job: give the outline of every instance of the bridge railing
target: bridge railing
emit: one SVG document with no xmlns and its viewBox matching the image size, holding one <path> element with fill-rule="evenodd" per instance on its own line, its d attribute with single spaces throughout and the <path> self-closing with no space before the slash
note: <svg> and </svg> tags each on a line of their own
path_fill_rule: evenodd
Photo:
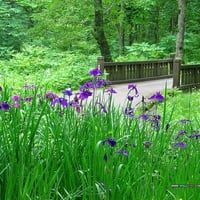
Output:
<svg viewBox="0 0 200 200">
<path fill-rule="evenodd" d="M 174 54 L 171 54 L 170 57 L 171 58 L 159 60 L 138 61 L 128 62 L 104 62 L 104 57 L 98 57 L 97 62 L 97 63 L 101 70 L 106 72 L 108 74 L 107 79 L 111 81 L 111 82 L 115 84 L 118 83 L 124 83 L 151 80 L 166 78 L 170 78 L 173 77 L 174 69 L 178 68 L 174 66 L 181 64 L 178 62 L 179 63 L 176 62 Z M 177 86 L 178 82 L 178 78 L 175 78 L 175 86 Z"/>
<path fill-rule="evenodd" d="M 181 65 L 180 68 L 180 87 L 183 88 L 189 88 L 200 87 L 200 64 L 189 64 L 185 65 Z"/>
<path fill-rule="evenodd" d="M 168 59 L 154 60 L 143 61 L 125 62 L 104 62 L 104 57 L 98 57 L 97 63 L 101 70 L 106 72 L 108 74 L 107 79 L 111 81 L 113 84 L 120 83 L 136 82 L 139 81 L 153 80 L 165 78 L 173 78 L 173 87 L 182 88 L 200 87 L 200 64 L 195 64 L 181 65 L 181 59 L 175 57 L 175 54 L 170 54 L 170 57 Z"/>
</svg>

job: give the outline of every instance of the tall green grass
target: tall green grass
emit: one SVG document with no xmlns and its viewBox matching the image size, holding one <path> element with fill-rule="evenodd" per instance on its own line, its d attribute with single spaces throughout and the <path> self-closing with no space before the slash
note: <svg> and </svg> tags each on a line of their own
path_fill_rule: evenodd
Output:
<svg viewBox="0 0 200 200">
<path fill-rule="evenodd" d="M 154 100 L 157 106 L 153 113 L 146 111 L 142 113 L 134 111 L 133 115 L 124 112 L 124 108 L 115 108 L 112 99 L 113 92 L 106 94 L 106 88 L 102 89 L 101 97 L 96 95 L 84 100 L 79 99 L 78 103 L 68 102 L 74 98 L 65 96 L 65 98 L 69 104 L 63 107 L 61 103 L 52 104 L 52 100 L 45 97 L 47 92 L 36 87 L 29 87 L 23 88 L 16 93 L 20 96 L 18 108 L 12 100 L 13 92 L 9 87 L 4 85 L 0 94 L 2 104 L 5 100 L 11 107 L 5 110 L 1 103 L 0 117 L 0 199 L 10 200 L 43 199 L 48 200 L 89 199 L 93 200 L 98 199 L 136 199 L 140 200 L 153 199 L 157 200 L 164 199 L 199 199 L 199 189 L 200 167 L 199 160 L 200 156 L 199 147 L 200 137 L 198 136 L 199 122 L 198 117 L 192 120 L 184 118 L 179 119 L 175 117 L 177 107 L 171 105 L 171 100 L 162 102 Z M 154 115 L 162 117 L 155 122 Z M 132 103 L 128 101 L 127 106 L 134 107 Z M 88 88 L 91 92 L 95 93 L 96 89 Z M 190 138 L 195 132 L 197 137 Z M 109 95 L 106 101 L 103 95 Z M 164 95 L 167 100 L 167 90 Z M 27 97 L 31 97 L 30 101 L 27 101 Z M 127 90 L 128 95 L 131 92 Z"/>
</svg>

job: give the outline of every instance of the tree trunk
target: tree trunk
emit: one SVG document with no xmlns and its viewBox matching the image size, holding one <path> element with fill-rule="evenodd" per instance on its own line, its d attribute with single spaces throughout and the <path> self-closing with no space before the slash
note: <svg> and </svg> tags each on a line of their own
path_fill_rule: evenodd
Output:
<svg viewBox="0 0 200 200">
<path fill-rule="evenodd" d="M 125 37 L 124 26 L 124 22 L 123 24 L 124 19 L 122 19 L 119 25 L 119 55 L 123 55 L 124 53 L 124 41 Z M 124 5 L 122 1 L 121 3 L 121 13 L 125 12 L 124 11 Z"/>
<path fill-rule="evenodd" d="M 112 57 L 111 55 L 109 46 L 105 35 L 104 28 L 103 15 L 102 0 L 94 0 L 95 20 L 94 18 L 94 35 L 97 42 L 99 46 L 101 53 L 102 56 L 104 56 L 104 60 L 107 61 L 105 62 L 112 61 Z"/>
<path fill-rule="evenodd" d="M 178 0 L 179 11 L 178 22 L 178 31 L 176 45 L 176 57 L 181 58 L 179 59 L 183 60 L 183 52 L 184 40 L 185 24 L 185 10 L 186 0 Z"/>
<path fill-rule="evenodd" d="M 120 23 L 120 25 L 119 30 L 120 28 L 119 33 L 119 55 L 123 55 L 124 53 L 124 29 L 122 23 Z"/>
<path fill-rule="evenodd" d="M 156 21 L 154 21 L 155 25 L 155 30 L 154 28 L 155 32 L 154 36 L 155 38 L 154 39 L 156 44 L 158 44 L 160 40 L 160 29 L 159 24 L 160 12 L 160 8 L 157 4 L 156 9 L 156 15 L 154 20 Z"/>
</svg>

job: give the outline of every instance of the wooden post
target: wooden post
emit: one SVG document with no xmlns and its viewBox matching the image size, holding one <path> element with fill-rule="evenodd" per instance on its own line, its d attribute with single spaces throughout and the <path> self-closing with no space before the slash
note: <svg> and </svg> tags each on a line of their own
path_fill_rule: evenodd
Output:
<svg viewBox="0 0 200 200">
<path fill-rule="evenodd" d="M 175 57 L 176 54 L 175 53 L 171 53 L 170 55 L 170 59 L 173 61 L 171 63 L 173 64 L 170 64 L 170 74 L 173 74 L 173 68 Z"/>
<path fill-rule="evenodd" d="M 103 56 L 99 56 L 97 59 L 97 66 L 101 68 L 100 69 L 103 73 L 104 71 L 104 57 Z"/>
<path fill-rule="evenodd" d="M 173 88 L 179 88 L 180 86 L 180 70 L 181 62 L 181 58 L 176 57 L 173 61 Z"/>
</svg>

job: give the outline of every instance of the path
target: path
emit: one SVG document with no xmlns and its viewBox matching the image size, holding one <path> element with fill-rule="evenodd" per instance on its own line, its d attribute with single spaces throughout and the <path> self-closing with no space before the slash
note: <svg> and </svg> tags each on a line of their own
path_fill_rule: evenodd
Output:
<svg viewBox="0 0 200 200">
<path fill-rule="evenodd" d="M 165 90 L 166 84 L 167 86 L 167 88 L 172 88 L 173 83 L 173 79 L 171 78 L 167 78 L 169 79 L 163 79 L 147 81 L 139 82 L 133 82 L 137 87 L 138 88 L 139 96 L 138 98 L 134 100 L 135 105 L 136 104 L 142 101 L 142 96 L 147 97 L 156 92 L 162 91 Z M 114 101 L 115 104 L 118 105 L 123 106 L 125 102 L 127 95 L 128 87 L 128 83 L 124 84 L 120 84 L 112 85 L 112 86 L 117 92 L 118 93 L 113 95 Z"/>
</svg>

